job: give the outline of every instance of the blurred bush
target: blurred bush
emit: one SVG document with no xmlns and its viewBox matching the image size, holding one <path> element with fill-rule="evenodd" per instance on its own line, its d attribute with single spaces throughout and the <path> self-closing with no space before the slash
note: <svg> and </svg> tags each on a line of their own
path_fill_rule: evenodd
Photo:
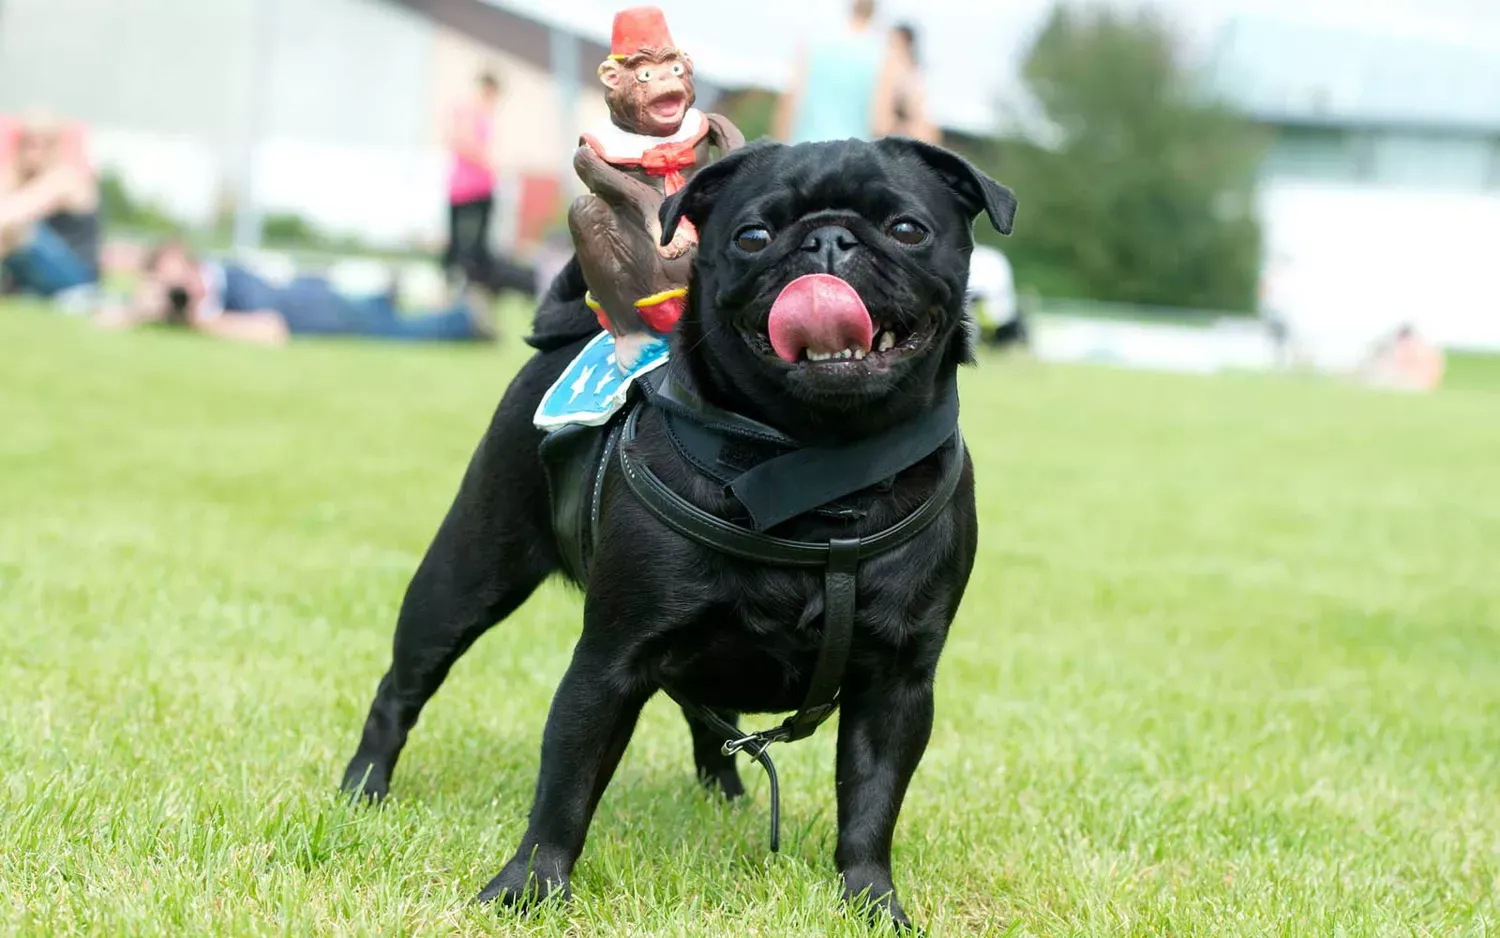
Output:
<svg viewBox="0 0 1500 938">
<path fill-rule="evenodd" d="M 137 238 L 182 237 L 199 249 L 221 249 L 228 246 L 233 228 L 234 203 L 228 193 L 223 197 L 214 221 L 206 227 L 198 228 L 173 216 L 156 203 L 133 196 L 117 172 L 106 170 L 100 174 L 101 214 L 110 231 Z M 330 234 L 321 230 L 296 213 L 272 212 L 262 218 L 262 244 L 268 248 L 358 254 L 378 253 L 405 256 L 414 251 L 375 251 L 356 237 Z"/>
<path fill-rule="evenodd" d="M 299 215 L 288 213 L 267 213 L 262 220 L 262 238 L 267 244 L 297 246 L 321 246 L 326 240 L 322 234 L 310 223 Z"/>
<path fill-rule="evenodd" d="M 157 236 L 173 235 L 182 229 L 180 222 L 155 203 L 133 198 L 116 172 L 106 170 L 101 174 L 99 182 L 101 214 L 107 224 L 138 234 Z"/>
<path fill-rule="evenodd" d="M 1017 192 L 1020 204 L 1015 238 L 994 242 L 1010 255 L 1019 279 L 1053 295 L 1152 305 L 1251 312 L 1255 308 L 1260 263 L 1260 227 L 1255 212 L 1256 175 L 1265 148 L 1261 132 L 1247 119 L 1206 95 L 1197 75 L 1182 64 L 1174 34 L 1154 12 L 1058 7 L 1036 41 L 1023 66 L 1023 81 L 1045 117 L 1044 125 L 972 156 Z"/>
<path fill-rule="evenodd" d="M 744 135 L 746 140 L 751 142 L 770 135 L 778 98 L 777 93 L 755 89 L 749 89 L 725 95 L 718 104 L 719 109 L 729 118 Z"/>
</svg>

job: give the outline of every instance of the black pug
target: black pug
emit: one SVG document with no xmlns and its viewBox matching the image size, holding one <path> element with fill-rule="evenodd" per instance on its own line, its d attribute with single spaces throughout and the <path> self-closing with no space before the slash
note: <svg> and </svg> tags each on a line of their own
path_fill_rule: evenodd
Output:
<svg viewBox="0 0 1500 938">
<path fill-rule="evenodd" d="M 952 153 L 908 139 L 798 145 L 755 144 L 706 167 L 661 208 L 664 239 L 687 217 L 701 233 L 688 305 L 672 339 L 671 379 L 710 406 L 737 413 L 810 445 L 837 447 L 870 438 L 940 407 L 972 349 L 964 305 L 973 221 L 982 212 L 999 232 L 1009 233 L 1016 205 L 1012 193 Z M 661 687 L 722 714 L 785 712 L 801 703 L 821 641 L 824 582 L 821 571 L 753 564 L 724 555 L 671 530 L 642 506 L 611 462 L 602 475 L 601 512 L 586 589 L 583 630 L 545 722 L 538 783 L 527 829 L 513 857 L 479 895 L 512 903 L 568 893 L 570 873 L 582 850 L 588 826 L 646 701 Z M 457 658 L 563 565 L 533 415 L 539 401 L 597 327 L 583 300 L 585 286 L 575 260 L 560 274 L 540 306 L 531 343 L 539 349 L 509 386 L 463 478 L 458 494 L 406 592 L 395 633 L 392 665 L 381 681 L 344 782 L 347 792 L 382 799 L 407 735 Z M 893 891 L 890 851 L 898 810 L 931 734 L 935 669 L 972 568 L 977 539 L 972 467 L 963 450 L 957 492 L 931 525 L 902 546 L 859 563 L 855 630 L 839 697 L 836 861 L 848 900 L 863 898 L 901 924 L 910 924 Z M 896 476 L 772 528 L 781 537 L 815 541 L 868 535 L 898 523 L 935 491 L 942 452 L 934 452 Z M 674 447 L 655 408 L 645 408 L 627 453 L 696 505 L 725 519 L 743 519 L 742 507 Z M 744 792 L 736 767 L 708 725 L 688 714 L 699 779 L 732 799 Z M 785 287 L 810 273 L 842 279 L 858 297 L 813 294 L 772 315 Z"/>
</svg>

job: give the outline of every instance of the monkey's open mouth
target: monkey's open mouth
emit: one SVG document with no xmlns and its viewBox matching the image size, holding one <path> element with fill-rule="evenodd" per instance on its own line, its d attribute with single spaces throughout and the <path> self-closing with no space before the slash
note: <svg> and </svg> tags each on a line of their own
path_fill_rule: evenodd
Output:
<svg viewBox="0 0 1500 938">
<path fill-rule="evenodd" d="M 653 100 L 647 105 L 646 110 L 653 120 L 663 125 L 676 124 L 685 116 L 687 101 L 686 95 L 676 92 L 660 96 Z"/>
</svg>

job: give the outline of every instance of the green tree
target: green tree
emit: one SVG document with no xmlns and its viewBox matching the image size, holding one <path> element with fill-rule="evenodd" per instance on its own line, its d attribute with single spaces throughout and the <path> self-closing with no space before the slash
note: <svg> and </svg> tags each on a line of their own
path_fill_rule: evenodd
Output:
<svg viewBox="0 0 1500 938">
<path fill-rule="evenodd" d="M 1253 193 L 1264 140 L 1255 125 L 1210 96 L 1198 75 L 1183 65 L 1172 30 L 1154 13 L 1057 7 L 1022 66 L 1025 84 L 1044 117 L 1045 130 L 999 146 L 995 174 L 1017 192 L 1021 206 L 1015 238 L 1005 245 L 1021 280 L 1055 291 L 1063 283 L 1086 298 L 1156 305 L 1250 311 L 1255 303 L 1261 240 Z"/>
<path fill-rule="evenodd" d="M 106 169 L 101 175 L 99 183 L 100 212 L 109 225 L 140 233 L 159 236 L 177 233 L 183 225 L 158 205 L 133 197 L 118 174 Z"/>
<path fill-rule="evenodd" d="M 778 98 L 776 94 L 761 90 L 749 89 L 725 95 L 717 106 L 741 131 L 747 140 L 752 142 L 770 134 Z"/>
</svg>

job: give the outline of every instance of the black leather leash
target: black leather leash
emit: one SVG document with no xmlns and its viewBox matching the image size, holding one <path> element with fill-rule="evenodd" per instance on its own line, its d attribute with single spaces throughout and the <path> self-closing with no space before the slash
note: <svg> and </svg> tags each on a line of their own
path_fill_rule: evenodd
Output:
<svg viewBox="0 0 1500 938">
<path fill-rule="evenodd" d="M 852 641 L 857 603 L 857 575 L 859 562 L 908 542 L 935 521 L 953 498 L 962 475 L 965 449 L 956 424 L 956 400 L 950 432 L 924 451 L 913 463 L 950 441 L 938 486 L 922 505 L 898 523 L 866 538 L 834 538 L 824 543 L 779 538 L 736 525 L 702 509 L 676 493 L 643 464 L 631 458 L 628 451 L 643 403 L 635 403 L 624 421 L 618 444 L 613 447 L 622 475 L 633 494 L 654 516 L 682 536 L 728 555 L 759 564 L 824 569 L 823 637 L 807 692 L 799 709 L 777 726 L 747 734 L 710 709 L 691 701 L 664 685 L 663 690 L 685 710 L 723 737 L 722 752 L 727 756 L 745 750 L 766 770 L 770 786 L 771 816 L 770 850 L 779 851 L 779 784 L 768 750 L 771 744 L 806 739 L 835 712 Z"/>
</svg>

